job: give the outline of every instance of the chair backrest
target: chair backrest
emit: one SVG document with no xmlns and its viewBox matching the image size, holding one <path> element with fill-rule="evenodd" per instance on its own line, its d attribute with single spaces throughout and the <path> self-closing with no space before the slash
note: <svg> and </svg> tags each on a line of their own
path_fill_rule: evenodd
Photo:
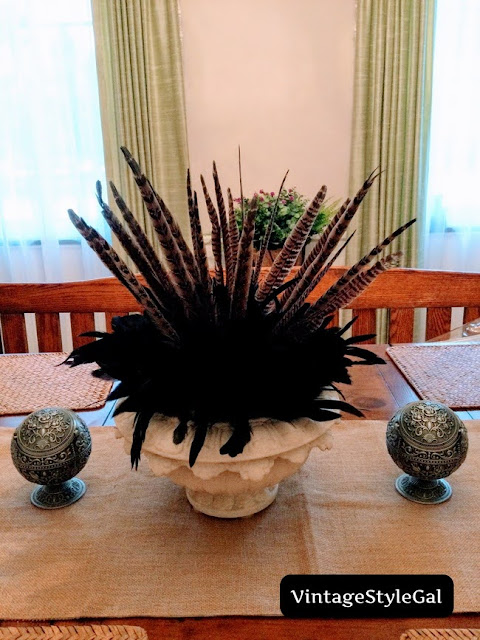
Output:
<svg viewBox="0 0 480 640">
<path fill-rule="evenodd" d="M 80 338 L 78 334 L 95 329 L 95 312 L 105 314 L 106 325 L 109 329 L 112 316 L 139 311 L 139 306 L 129 292 L 113 277 L 99 280 L 56 284 L 0 284 L 0 318 L 3 353 L 24 353 L 29 351 L 25 318 L 26 313 L 35 314 L 39 352 L 61 351 L 63 347 L 59 313 L 69 313 L 73 347 L 86 343 L 89 338 Z M 376 309 L 389 309 L 389 343 L 411 342 L 413 338 L 414 309 L 426 307 L 426 340 L 433 338 L 450 330 L 452 307 L 464 307 L 463 321 L 468 322 L 480 316 L 480 274 L 408 269 L 393 269 L 380 275 L 369 288 L 347 307 L 355 310 L 358 319 L 351 329 L 354 335 L 376 332 Z M 314 301 L 345 272 L 345 267 L 333 267 L 309 297 L 310 303 Z"/>
</svg>

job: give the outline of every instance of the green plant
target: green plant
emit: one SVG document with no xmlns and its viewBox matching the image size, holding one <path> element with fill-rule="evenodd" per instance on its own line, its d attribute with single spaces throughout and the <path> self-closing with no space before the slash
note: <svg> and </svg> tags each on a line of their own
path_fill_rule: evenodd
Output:
<svg viewBox="0 0 480 640">
<path fill-rule="evenodd" d="M 298 193 L 294 187 L 289 189 L 282 189 L 278 198 L 278 207 L 269 242 L 268 249 L 273 250 L 281 248 L 298 221 L 305 211 L 309 201 L 306 197 Z M 266 231 L 277 201 L 277 194 L 273 192 L 267 192 L 262 189 L 252 197 L 257 198 L 257 204 L 258 208 L 255 223 L 254 247 L 258 250 Z M 336 211 L 339 201 L 327 201 L 322 204 L 309 236 L 311 237 L 320 233 L 330 220 Z M 241 197 L 234 200 L 237 205 L 235 211 L 238 227 L 242 230 L 242 218 Z M 244 198 L 244 212 L 249 210 L 252 198 Z"/>
</svg>

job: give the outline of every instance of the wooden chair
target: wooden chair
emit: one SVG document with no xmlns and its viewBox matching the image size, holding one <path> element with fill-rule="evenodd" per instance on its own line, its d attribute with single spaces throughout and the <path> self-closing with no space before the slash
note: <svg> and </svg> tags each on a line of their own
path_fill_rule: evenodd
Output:
<svg viewBox="0 0 480 640">
<path fill-rule="evenodd" d="M 94 312 L 105 313 L 108 328 L 113 316 L 138 311 L 140 307 L 126 289 L 114 277 L 99 280 L 57 284 L 0 284 L 0 317 L 3 353 L 28 353 L 28 342 L 24 313 L 35 313 L 39 352 L 59 351 L 63 350 L 59 313 L 69 313 L 73 347 L 79 346 L 89 339 L 79 337 L 80 333 L 95 329 Z M 349 306 L 359 318 L 352 329 L 354 335 L 376 332 L 376 309 L 389 309 L 389 343 L 413 342 L 414 308 L 426 308 L 426 340 L 431 339 L 450 330 L 452 307 L 464 307 L 463 321 L 468 322 L 480 316 L 480 274 L 447 272 L 411 269 L 394 269 L 383 274 L 358 298 Z M 334 267 L 309 297 L 309 301 L 313 301 L 345 271 L 345 267 Z"/>
</svg>

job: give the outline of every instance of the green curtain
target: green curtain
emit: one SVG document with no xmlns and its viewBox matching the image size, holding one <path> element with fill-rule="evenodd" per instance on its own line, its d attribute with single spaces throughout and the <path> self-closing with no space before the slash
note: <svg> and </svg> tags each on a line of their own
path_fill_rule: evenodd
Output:
<svg viewBox="0 0 480 640">
<path fill-rule="evenodd" d="M 356 26 L 356 51 L 354 77 L 354 98 L 349 192 L 353 194 L 376 167 L 384 171 L 366 197 L 352 225 L 357 232 L 347 248 L 346 261 L 350 265 L 367 253 L 382 239 L 411 218 L 417 217 L 417 223 L 395 241 L 391 250 L 403 252 L 401 266 L 414 267 L 419 265 L 425 216 L 426 178 L 431 107 L 435 0 L 358 0 Z M 377 341 L 383 343 L 388 341 L 386 311 L 380 309 L 377 313 Z"/>
<path fill-rule="evenodd" d="M 403 252 L 402 266 L 418 266 L 418 240 L 421 236 L 424 216 L 426 169 L 431 102 L 435 0 L 359 0 L 357 7 L 353 122 L 350 176 L 350 193 L 355 192 L 370 173 L 378 166 L 383 172 L 362 205 L 356 220 L 357 232 L 347 251 L 348 264 L 362 256 L 393 230 L 413 217 L 417 217 L 418 222 L 396 241 L 394 248 Z"/>
<path fill-rule="evenodd" d="M 148 216 L 130 171 L 120 151 L 120 146 L 126 146 L 139 162 L 144 172 L 165 201 L 188 238 L 189 230 L 185 185 L 188 156 L 178 5 L 176 0 L 92 0 L 103 136 L 107 179 L 113 181 L 156 247 L 155 234 L 147 220 Z"/>
</svg>

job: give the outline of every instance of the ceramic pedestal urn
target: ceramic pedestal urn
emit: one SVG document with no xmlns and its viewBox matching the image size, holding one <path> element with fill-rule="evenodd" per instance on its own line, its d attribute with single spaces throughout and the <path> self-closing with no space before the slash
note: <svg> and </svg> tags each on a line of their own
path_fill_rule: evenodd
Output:
<svg viewBox="0 0 480 640">
<path fill-rule="evenodd" d="M 189 467 L 188 460 L 192 436 L 191 430 L 182 444 L 176 446 L 173 442 L 173 432 L 178 424 L 178 419 L 165 417 L 157 414 L 151 420 L 142 449 L 142 456 L 146 458 L 153 473 L 158 476 L 165 476 L 186 489 L 187 498 L 195 509 L 205 514 L 222 518 L 236 518 L 251 515 L 264 509 L 273 502 L 277 494 L 279 482 L 296 472 L 306 460 L 312 448 L 317 447 L 322 450 L 330 449 L 332 445 L 331 427 L 341 419 L 317 423 L 309 418 L 300 418 L 290 422 L 267 419 L 251 420 L 252 437 L 242 453 L 234 458 L 218 453 L 221 447 L 231 435 L 231 430 L 227 424 L 217 423 L 210 429 L 203 447 L 193 467 Z M 129 453 L 132 441 L 134 413 L 123 413 L 115 418 L 119 435 L 124 437 L 125 452 Z M 337 398 L 336 392 L 323 392 L 322 397 Z"/>
</svg>

